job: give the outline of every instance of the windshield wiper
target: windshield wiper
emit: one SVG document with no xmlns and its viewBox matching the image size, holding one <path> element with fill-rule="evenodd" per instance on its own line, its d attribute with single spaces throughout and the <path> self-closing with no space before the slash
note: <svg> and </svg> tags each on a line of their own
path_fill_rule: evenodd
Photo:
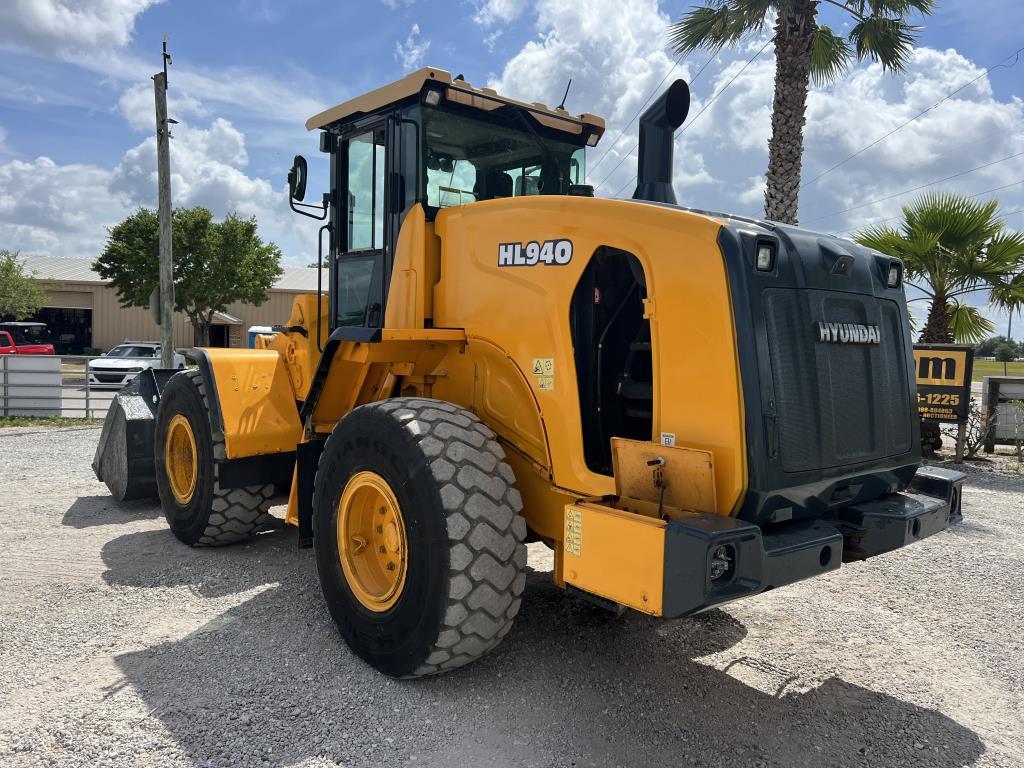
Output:
<svg viewBox="0 0 1024 768">
<path fill-rule="evenodd" d="M 538 149 L 540 150 L 544 158 L 555 166 L 565 183 L 566 187 L 565 191 L 567 194 L 573 184 L 564 169 L 558 164 L 557 160 L 552 152 L 521 109 L 512 109 L 520 120 L 526 127 Z"/>
</svg>

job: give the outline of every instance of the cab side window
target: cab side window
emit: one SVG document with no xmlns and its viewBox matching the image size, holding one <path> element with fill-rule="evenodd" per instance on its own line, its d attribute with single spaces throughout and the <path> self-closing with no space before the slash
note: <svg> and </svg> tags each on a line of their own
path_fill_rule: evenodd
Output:
<svg viewBox="0 0 1024 768">
<path fill-rule="evenodd" d="M 351 138 L 348 146 L 348 251 L 378 249 L 383 247 L 385 184 L 385 141 L 383 128 Z"/>
</svg>

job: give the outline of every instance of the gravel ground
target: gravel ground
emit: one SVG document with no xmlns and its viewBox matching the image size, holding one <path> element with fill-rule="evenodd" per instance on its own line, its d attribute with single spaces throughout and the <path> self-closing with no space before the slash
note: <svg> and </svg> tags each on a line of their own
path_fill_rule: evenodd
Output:
<svg viewBox="0 0 1024 768">
<path fill-rule="evenodd" d="M 1024 620 L 1022 616 L 1024 479 L 1019 475 L 972 471 L 966 492 L 964 525 L 904 550 L 686 620 L 666 622 L 629 614 L 617 619 L 552 587 L 548 551 L 534 548 L 522 612 L 507 640 L 489 658 L 447 676 L 411 682 L 387 680 L 354 657 L 339 639 L 321 599 L 311 552 L 297 550 L 292 530 L 270 530 L 244 546 L 196 551 L 176 543 L 153 503 L 115 504 L 89 470 L 99 428 L 0 430 L 0 502 L 4 523 L 0 538 L 0 766 L 344 765 L 497 766 L 1024 766 Z"/>
</svg>

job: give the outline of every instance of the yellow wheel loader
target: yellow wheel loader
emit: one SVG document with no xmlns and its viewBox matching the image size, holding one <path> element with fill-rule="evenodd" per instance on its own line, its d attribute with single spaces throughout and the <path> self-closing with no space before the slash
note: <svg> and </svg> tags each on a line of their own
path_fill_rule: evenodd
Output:
<svg viewBox="0 0 1024 768">
<path fill-rule="evenodd" d="M 673 133 L 689 111 L 689 88 L 679 80 L 654 102 L 641 119 L 638 184 L 632 200 L 597 199 L 585 181 L 586 151 L 602 138 L 602 118 L 513 100 L 432 67 L 311 117 L 331 182 L 321 204 L 304 203 L 308 164 L 298 156 L 288 178 L 292 209 L 319 220 L 327 287 L 296 300 L 290 317 L 250 349 L 195 349 L 193 370 L 146 372 L 116 397 L 93 466 L 118 498 L 157 494 L 175 537 L 192 546 L 234 543 L 261 529 L 277 491 L 287 491 L 287 521 L 313 549 L 325 600 L 344 638 L 356 653 L 385 674 L 408 678 L 457 668 L 487 653 L 510 631 L 524 589 L 527 542 L 542 542 L 553 550 L 555 584 L 603 606 L 669 618 L 686 616 L 901 547 L 959 522 L 962 474 L 920 466 L 919 429 L 901 261 L 834 237 L 765 221 L 677 206 L 671 182 Z"/>
</svg>

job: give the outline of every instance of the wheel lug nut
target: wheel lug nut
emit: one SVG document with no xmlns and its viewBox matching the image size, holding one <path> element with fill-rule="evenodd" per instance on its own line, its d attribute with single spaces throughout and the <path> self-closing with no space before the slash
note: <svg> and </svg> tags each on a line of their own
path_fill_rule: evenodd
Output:
<svg viewBox="0 0 1024 768">
<path fill-rule="evenodd" d="M 386 553 L 386 547 L 384 546 L 379 546 L 379 552 L 383 554 L 384 553 Z"/>
<path fill-rule="evenodd" d="M 392 571 L 394 571 L 396 567 L 395 563 L 391 562 L 390 561 L 387 565 L 387 570 Z"/>
<path fill-rule="evenodd" d="M 377 527 L 376 525 L 376 531 L 378 534 L 383 533 L 383 526 L 378 525 Z"/>
</svg>

